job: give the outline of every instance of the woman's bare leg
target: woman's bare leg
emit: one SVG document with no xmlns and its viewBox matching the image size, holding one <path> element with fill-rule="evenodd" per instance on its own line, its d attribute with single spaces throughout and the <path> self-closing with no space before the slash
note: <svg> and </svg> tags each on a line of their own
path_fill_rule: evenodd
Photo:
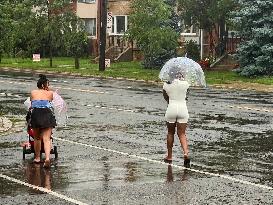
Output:
<svg viewBox="0 0 273 205">
<path fill-rule="evenodd" d="M 42 131 L 43 142 L 44 144 L 45 157 L 45 161 L 49 161 L 50 159 L 51 143 L 51 139 L 50 139 L 52 131 L 52 128 L 44 128 Z"/>
<path fill-rule="evenodd" d="M 177 123 L 177 132 L 181 145 L 184 155 L 184 156 L 188 156 L 189 152 L 187 138 L 185 133 L 186 131 L 187 123 Z"/>
<path fill-rule="evenodd" d="M 41 152 L 41 132 L 39 128 L 33 128 L 34 134 L 34 146 L 35 156 L 34 161 L 36 162 L 40 162 L 41 158 L 40 160 Z"/>
<path fill-rule="evenodd" d="M 168 160 L 172 160 L 172 150 L 174 141 L 174 137 L 175 131 L 176 123 L 169 123 L 167 122 L 168 133 L 167 136 L 167 155 L 166 159 Z"/>
</svg>

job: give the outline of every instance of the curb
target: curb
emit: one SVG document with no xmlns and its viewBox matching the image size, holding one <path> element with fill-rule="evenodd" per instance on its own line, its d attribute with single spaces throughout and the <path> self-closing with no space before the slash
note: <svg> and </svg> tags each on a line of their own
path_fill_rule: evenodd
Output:
<svg viewBox="0 0 273 205">
<path fill-rule="evenodd" d="M 0 66 L 0 70 L 6 72 L 25 73 L 29 74 L 30 73 L 38 75 L 39 74 L 46 74 L 50 76 L 58 77 L 71 77 L 92 78 L 100 79 L 119 80 L 135 82 L 138 82 L 152 84 L 159 86 L 163 86 L 163 82 L 159 81 L 145 80 L 141 80 L 132 78 L 116 77 L 111 77 L 92 75 L 78 73 L 64 72 L 59 72 L 43 70 L 38 70 L 23 68 L 22 68 L 1 67 Z M 234 82 L 236 83 L 226 84 L 216 84 L 208 86 L 208 88 L 223 89 L 235 90 L 250 91 L 271 92 L 273 92 L 273 86 L 266 85 L 260 84 L 262 88 L 260 88 L 255 85 L 257 85 L 256 83 L 252 83 L 253 85 L 249 87 L 246 87 L 242 86 L 241 88 L 235 85 L 239 83 Z M 197 87 L 193 89 L 203 89 Z"/>
<path fill-rule="evenodd" d="M 140 82 L 156 84 L 160 85 L 163 84 L 161 81 L 142 80 L 135 79 L 133 78 L 115 77 L 110 77 L 94 75 L 83 74 L 79 73 L 63 72 L 59 72 L 43 70 L 36 70 L 32 69 L 16 68 L 4 67 L 0 67 L 0 70 L 6 72 L 25 73 L 30 74 L 28 73 L 37 74 L 43 74 L 58 76 L 74 77 L 93 78 L 103 79 L 118 80 L 131 81 L 136 82 Z"/>
</svg>

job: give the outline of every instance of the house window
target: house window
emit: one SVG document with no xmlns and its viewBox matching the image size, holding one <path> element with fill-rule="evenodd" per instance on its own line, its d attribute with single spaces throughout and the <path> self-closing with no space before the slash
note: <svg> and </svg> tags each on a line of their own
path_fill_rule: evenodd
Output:
<svg viewBox="0 0 273 205">
<path fill-rule="evenodd" d="M 82 19 L 84 23 L 85 28 L 88 35 L 89 36 L 96 36 L 96 19 L 94 18 L 85 18 L 83 19 Z"/>
<path fill-rule="evenodd" d="M 79 3 L 95 3 L 97 1 L 95 0 L 78 0 Z"/>
<path fill-rule="evenodd" d="M 113 16 L 112 19 L 112 34 L 121 34 L 121 35 L 125 33 L 125 32 L 128 28 L 128 16 Z"/>
<path fill-rule="evenodd" d="M 182 30 L 181 35 L 197 35 L 198 29 L 196 25 L 193 25 L 189 26 L 185 24 L 184 23 L 183 21 L 182 24 Z"/>
</svg>

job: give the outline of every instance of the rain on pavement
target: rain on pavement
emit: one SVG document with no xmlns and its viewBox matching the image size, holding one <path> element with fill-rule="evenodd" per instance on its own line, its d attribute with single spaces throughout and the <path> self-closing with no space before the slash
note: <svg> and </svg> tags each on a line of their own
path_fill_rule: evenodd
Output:
<svg viewBox="0 0 273 205">
<path fill-rule="evenodd" d="M 273 147 L 272 104 L 273 94 L 262 92 L 216 89 L 212 88 L 200 89 L 192 88 L 189 93 L 188 106 L 190 117 L 187 133 L 192 161 L 191 169 L 184 171 L 181 149 L 177 138 L 175 139 L 173 167 L 166 164 L 161 163 L 166 150 L 166 130 L 164 116 L 166 105 L 163 99 L 160 85 L 153 85 L 142 82 L 120 81 L 115 80 L 73 77 L 58 77 L 48 76 L 52 87 L 58 87 L 61 95 L 67 103 L 69 108 L 67 126 L 59 127 L 53 131 L 53 144 L 58 147 L 59 157 L 56 161 L 52 154 L 52 166 L 50 170 L 46 170 L 40 165 L 32 164 L 33 154 L 26 156 L 26 160 L 22 160 L 22 148 L 19 144 L 28 139 L 25 129 L 15 132 L 0 134 L 0 168 L 1 172 L 0 183 L 0 204 L 46 204 L 50 203 L 61 204 L 188 204 L 273 204 L 273 176 L 271 171 L 273 167 Z M 0 113 L 16 122 L 23 124 L 26 112 L 23 104 L 30 92 L 36 85 L 37 76 L 18 74 L 5 73 L 0 74 Z M 36 189 L 31 186 L 38 186 L 47 190 L 52 190 L 53 194 L 45 194 L 45 191 Z"/>
</svg>

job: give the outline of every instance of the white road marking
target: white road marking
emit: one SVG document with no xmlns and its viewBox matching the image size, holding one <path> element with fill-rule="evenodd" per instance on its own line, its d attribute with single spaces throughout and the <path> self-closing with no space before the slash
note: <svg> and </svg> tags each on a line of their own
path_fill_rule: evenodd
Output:
<svg viewBox="0 0 273 205">
<path fill-rule="evenodd" d="M 249 107 L 243 106 L 245 107 L 239 106 L 231 106 L 234 108 L 246 110 L 251 110 L 261 112 L 261 111 L 264 112 L 273 112 L 273 110 L 263 109 L 258 108 L 254 107 Z M 230 106 L 229 106 L 230 108 L 232 107 Z"/>
<path fill-rule="evenodd" d="M 67 87 L 55 87 L 53 88 L 64 90 L 69 90 L 76 91 L 85 92 L 94 93 L 103 94 L 108 92 L 104 92 L 95 90 L 83 89 L 79 89 Z M 0 83 L 6 83 L 13 84 L 22 85 L 26 85 L 30 86 L 33 84 L 21 82 L 4 81 L 0 81 Z"/>
<path fill-rule="evenodd" d="M 169 164 L 173 167 L 184 170 L 188 170 L 193 172 L 206 175 L 211 176 L 217 177 L 225 179 L 243 184 L 252 186 L 257 187 L 268 190 L 273 190 L 273 187 L 272 187 L 251 182 L 250 182 L 232 177 L 225 175 L 217 174 L 200 170 L 198 170 L 190 168 L 185 168 L 185 167 L 173 164 Z M 83 146 L 93 148 L 110 152 L 123 155 L 129 157 L 147 161 L 150 162 L 160 164 L 167 165 L 165 162 L 151 159 L 144 157 L 127 153 L 111 149 L 93 145 L 87 144 L 82 143 L 74 141 L 63 139 L 64 138 L 52 137 L 56 140 L 57 140 Z"/>
<path fill-rule="evenodd" d="M 68 83 L 68 81 L 64 80 L 58 80 L 54 79 L 50 81 L 55 82 L 64 83 Z"/>
<path fill-rule="evenodd" d="M 75 204 L 82 205 L 88 205 L 88 204 L 74 199 L 70 197 L 63 195 L 48 189 L 41 187 L 37 186 L 24 182 L 12 177 L 10 177 L 6 175 L 0 173 L 0 177 L 7 180 L 11 181 L 15 183 L 23 185 L 33 189 L 38 190 L 42 192 L 47 193 L 51 195 L 64 200 Z"/>
<path fill-rule="evenodd" d="M 103 106 L 95 105 L 88 104 L 85 106 L 89 107 L 93 107 L 103 109 L 113 110 L 127 112 L 133 112 L 137 113 L 139 111 L 136 110 L 124 109 L 112 107 Z"/>
<path fill-rule="evenodd" d="M 104 92 L 95 90 L 83 89 L 79 89 L 67 87 L 53 87 L 55 88 L 63 90 L 67 90 L 78 91 L 83 92 L 96 93 L 103 94 L 108 92 Z"/>
<path fill-rule="evenodd" d="M 254 108 L 249 107 L 245 107 L 233 105 L 227 105 L 229 106 L 224 106 L 226 107 L 236 109 L 234 108 L 245 110 L 251 110 L 259 112 L 262 112 L 273 113 L 273 110 L 264 109 L 253 107 Z M 92 93 L 103 94 L 107 94 L 108 92 L 99 91 L 95 90 L 83 89 L 79 89 L 67 87 L 53 87 L 55 88 L 65 90 L 69 90 L 83 92 Z M 0 80 L 1 83 L 6 83 L 22 85 L 27 85 L 31 86 L 32 84 L 21 82 L 3 81 Z M 132 111 L 120 109 L 116 109 L 116 110 L 120 111 L 133 112 L 137 112 L 133 110 L 130 110 Z M 106 109 L 106 107 L 97 106 L 103 109 Z M 1 94 L 2 96 L 2 93 Z"/>
</svg>

